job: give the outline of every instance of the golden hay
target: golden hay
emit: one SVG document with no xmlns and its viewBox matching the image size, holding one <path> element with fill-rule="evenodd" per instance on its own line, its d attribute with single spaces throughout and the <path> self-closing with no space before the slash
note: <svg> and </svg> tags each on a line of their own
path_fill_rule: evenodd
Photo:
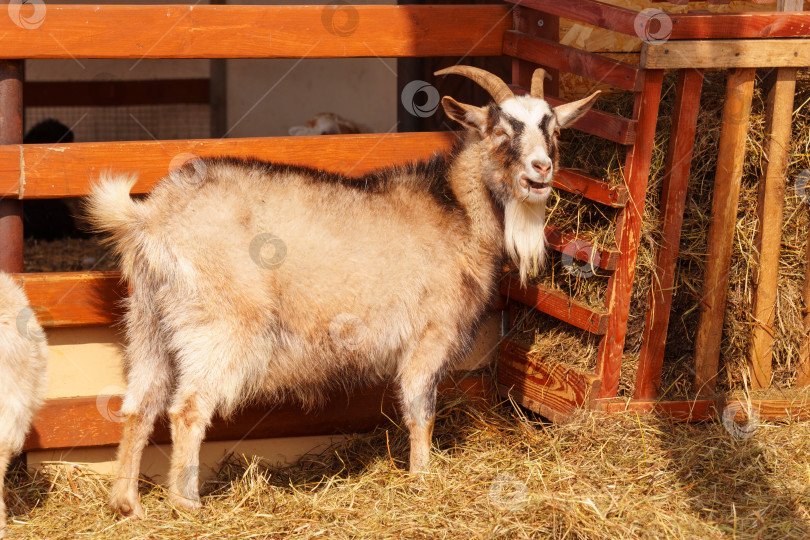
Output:
<svg viewBox="0 0 810 540">
<path fill-rule="evenodd" d="M 164 490 L 145 480 L 140 487 L 148 517 L 144 521 L 116 520 L 105 504 L 110 479 L 71 465 L 54 465 L 31 476 L 18 468 L 9 478 L 10 535 L 14 538 L 287 538 L 605 538 L 803 538 L 810 534 L 810 447 L 810 422 L 760 426 L 752 438 L 737 439 L 718 422 L 698 425 L 676 424 L 653 416 L 624 413 L 605 415 L 582 410 L 569 424 L 555 425 L 516 415 L 509 403 L 496 406 L 458 396 L 440 401 L 432 472 L 421 479 L 405 473 L 408 435 L 398 426 L 388 425 L 366 435 L 353 435 L 325 451 L 286 468 L 267 468 L 257 459 L 234 455 L 204 488 L 203 509 L 196 517 L 172 511 Z"/>
<path fill-rule="evenodd" d="M 711 202 L 725 84 L 725 72 L 708 72 L 705 78 L 676 276 L 676 285 L 665 358 L 663 388 L 668 391 L 667 397 L 692 395 L 693 351 L 703 285 L 703 270 L 707 255 L 707 232 L 711 217 Z M 800 71 L 794 108 L 793 131 L 783 232 L 773 379 L 775 388 L 790 388 L 794 382 L 801 334 L 801 287 L 804 277 L 804 253 L 810 223 L 810 213 L 793 189 L 799 172 L 810 167 L 810 72 Z M 754 240 L 757 226 L 756 211 L 758 178 L 762 175 L 765 97 L 759 80 L 754 100 L 731 268 L 718 386 L 721 391 L 742 389 L 752 317 L 754 259 Z M 657 129 L 630 315 L 620 395 L 631 395 L 657 249 L 661 241 L 659 231 L 659 206 L 662 176 L 674 96 L 674 76 L 666 79 Z M 549 222 L 577 234 L 602 247 L 614 246 L 616 211 L 560 191 L 551 205 Z M 566 165 L 617 183 L 622 182 L 623 150 L 616 144 L 578 133 L 570 138 L 560 153 L 571 161 Z M 578 348 L 575 338 L 579 331 L 568 329 L 571 339 L 566 347 L 555 345 L 566 324 L 550 322 L 531 312 L 522 326 L 523 340 L 533 341 L 532 351 L 541 353 L 551 347 L 569 351 L 565 363 L 592 371 L 595 366 L 593 347 Z M 553 289 L 560 290 L 589 305 L 604 308 L 607 279 L 599 274 L 587 280 L 564 269 L 557 254 L 538 281 Z M 627 115 L 633 98 L 626 94 L 606 97 L 601 104 L 603 110 Z"/>
</svg>

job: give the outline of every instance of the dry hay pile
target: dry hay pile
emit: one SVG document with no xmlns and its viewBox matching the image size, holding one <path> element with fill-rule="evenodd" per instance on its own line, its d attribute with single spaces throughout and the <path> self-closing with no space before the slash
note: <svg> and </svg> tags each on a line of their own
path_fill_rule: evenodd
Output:
<svg viewBox="0 0 810 540">
<path fill-rule="evenodd" d="M 707 244 L 726 73 L 710 71 L 705 77 L 676 275 L 676 286 L 669 328 L 662 388 L 668 397 L 693 395 L 693 341 L 696 335 L 703 285 L 703 273 L 708 249 Z M 801 287 L 804 277 L 804 252 L 810 225 L 810 212 L 793 187 L 800 172 L 810 167 L 810 72 L 801 71 L 794 104 L 793 130 L 782 242 L 777 325 L 774 348 L 773 383 L 776 388 L 789 388 L 794 381 L 801 333 Z M 766 97 L 762 91 L 762 79 L 758 79 L 747 143 L 747 151 L 731 266 L 718 387 L 721 391 L 742 389 L 752 318 L 754 259 L 754 239 L 757 227 L 756 211 L 758 180 L 763 171 L 764 114 Z M 649 183 L 619 394 L 631 396 L 657 249 L 660 244 L 659 207 L 664 160 L 670 133 L 670 116 L 674 100 L 674 76 L 665 80 Z M 594 371 L 596 358 L 596 339 L 582 336 L 581 331 L 532 310 L 521 309 L 518 315 L 517 341 L 531 345 L 532 351 L 585 371 Z M 550 203 L 549 222 L 604 247 L 613 247 L 617 211 L 560 191 Z M 620 146 L 595 137 L 575 133 L 560 150 L 569 167 L 621 184 L 624 153 Z M 605 271 L 586 278 L 579 272 L 569 272 L 556 252 L 538 281 L 548 287 L 559 290 L 591 306 L 604 309 L 607 278 Z M 632 96 L 626 94 L 604 97 L 599 108 L 629 117 L 632 106 Z"/>
<path fill-rule="evenodd" d="M 15 538 L 277 538 L 606 538 L 806 538 L 810 531 L 810 451 L 810 423 L 760 426 L 752 438 L 736 439 L 720 423 L 674 424 L 655 416 L 627 413 L 606 415 L 582 410 L 566 425 L 545 424 L 517 415 L 508 403 L 497 406 L 459 396 L 440 400 L 431 473 L 420 479 L 405 473 L 408 434 L 393 424 L 369 434 L 353 435 L 321 453 L 284 468 L 267 468 L 255 459 L 233 455 L 203 488 L 203 509 L 196 517 L 172 511 L 164 489 L 144 480 L 140 488 L 147 517 L 144 521 L 117 520 L 105 505 L 110 479 L 71 465 L 52 465 L 32 476 L 18 468 L 9 478 L 10 537 Z"/>
</svg>

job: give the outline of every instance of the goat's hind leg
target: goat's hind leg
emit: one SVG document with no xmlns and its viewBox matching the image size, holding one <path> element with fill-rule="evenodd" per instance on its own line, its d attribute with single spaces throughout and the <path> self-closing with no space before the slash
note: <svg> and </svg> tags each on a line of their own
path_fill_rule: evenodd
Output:
<svg viewBox="0 0 810 540">
<path fill-rule="evenodd" d="M 130 343 L 126 352 L 128 365 L 127 374 L 127 389 L 121 412 L 125 418 L 121 443 L 118 449 L 116 478 L 111 489 L 109 502 L 111 507 L 125 516 L 143 517 L 144 512 L 138 498 L 138 481 L 142 454 L 154 427 L 156 417 L 165 411 L 172 384 L 172 370 L 171 359 L 160 336 L 158 320 L 150 313 L 145 312 L 133 305 L 127 315 L 127 325 L 130 332 Z"/>
</svg>

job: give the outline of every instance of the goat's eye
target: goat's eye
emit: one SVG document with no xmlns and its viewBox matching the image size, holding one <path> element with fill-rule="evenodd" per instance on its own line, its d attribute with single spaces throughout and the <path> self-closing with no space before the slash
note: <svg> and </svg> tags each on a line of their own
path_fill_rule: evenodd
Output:
<svg viewBox="0 0 810 540">
<path fill-rule="evenodd" d="M 493 132 L 494 136 L 499 137 L 504 136 L 506 135 L 506 131 L 504 129 L 500 128 L 496 128 Z"/>
<path fill-rule="evenodd" d="M 559 137 L 561 133 L 559 128 L 555 128 L 553 132 L 554 137 Z"/>
</svg>

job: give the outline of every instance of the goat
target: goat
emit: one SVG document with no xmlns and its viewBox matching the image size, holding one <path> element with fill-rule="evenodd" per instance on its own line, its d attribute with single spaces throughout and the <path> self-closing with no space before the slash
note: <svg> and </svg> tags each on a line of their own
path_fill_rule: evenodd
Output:
<svg viewBox="0 0 810 540">
<path fill-rule="evenodd" d="M 5 537 L 6 511 L 3 500 L 4 482 L 3 478 L 12 456 L 20 452 L 34 413 L 41 405 L 47 384 L 47 368 L 48 350 L 42 329 L 36 319 L 20 286 L 7 274 L 0 272 L 0 538 Z"/>
<path fill-rule="evenodd" d="M 326 112 L 324 113 L 318 113 L 308 120 L 304 126 L 294 126 L 289 129 L 289 135 L 294 136 L 323 135 L 352 134 L 367 133 L 371 132 L 370 128 L 360 124 L 353 122 L 333 113 Z"/>
<path fill-rule="evenodd" d="M 137 496 L 138 463 L 157 416 L 167 408 L 174 443 L 169 479 L 169 500 L 185 510 L 199 507 L 198 480 L 199 448 L 213 413 L 228 414 L 250 399 L 292 397 L 311 407 L 327 387 L 396 378 L 405 426 L 410 430 L 410 471 L 419 473 L 428 467 L 438 381 L 470 350 L 476 330 L 496 291 L 504 249 L 518 265 L 523 284 L 543 261 L 545 205 L 557 165 L 557 133 L 588 111 L 597 94 L 552 109 L 542 98 L 542 69 L 535 74 L 531 96 L 516 96 L 500 78 L 478 68 L 455 66 L 436 73 L 465 75 L 485 88 L 496 102 L 479 108 L 444 97 L 441 103 L 448 116 L 465 127 L 466 135 L 449 156 L 437 154 L 426 162 L 379 170 L 357 179 L 308 168 L 229 158 L 204 159 L 205 167 L 185 166 L 161 181 L 144 201 L 131 200 L 134 177 L 106 174 L 84 201 L 90 227 L 107 235 L 131 288 L 125 320 L 128 342 L 126 360 L 127 389 L 122 408 L 126 420 L 118 453 L 117 477 L 111 489 L 110 505 L 125 515 L 144 515 Z"/>
</svg>

